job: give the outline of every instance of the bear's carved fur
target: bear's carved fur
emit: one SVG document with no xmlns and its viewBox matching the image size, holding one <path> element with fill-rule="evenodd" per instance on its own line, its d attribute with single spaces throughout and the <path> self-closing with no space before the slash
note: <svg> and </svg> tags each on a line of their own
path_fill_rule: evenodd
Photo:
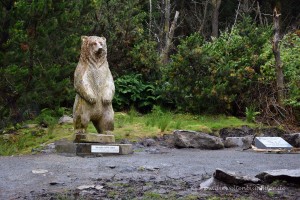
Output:
<svg viewBox="0 0 300 200">
<path fill-rule="evenodd" d="M 82 36 L 81 38 L 82 42 L 80 58 L 74 74 L 74 84 L 76 95 L 73 110 L 74 126 L 75 134 L 85 133 L 89 122 L 92 121 L 98 133 L 106 133 L 114 130 L 114 112 L 112 106 L 112 100 L 114 95 L 115 89 L 113 78 L 111 74 L 107 60 L 107 53 L 106 40 L 104 37 L 90 36 Z"/>
</svg>

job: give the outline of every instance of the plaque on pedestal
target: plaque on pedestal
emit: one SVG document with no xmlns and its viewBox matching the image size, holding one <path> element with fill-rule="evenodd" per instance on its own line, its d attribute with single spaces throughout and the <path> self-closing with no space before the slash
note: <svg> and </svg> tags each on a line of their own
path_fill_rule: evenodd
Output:
<svg viewBox="0 0 300 200">
<path fill-rule="evenodd" d="M 131 144 L 115 144 L 103 145 L 95 143 L 77 143 L 76 146 L 77 146 L 76 151 L 76 155 L 81 156 L 90 156 L 94 155 L 96 156 L 117 155 L 124 155 L 131 154 L 133 153 L 132 146 Z"/>
</svg>

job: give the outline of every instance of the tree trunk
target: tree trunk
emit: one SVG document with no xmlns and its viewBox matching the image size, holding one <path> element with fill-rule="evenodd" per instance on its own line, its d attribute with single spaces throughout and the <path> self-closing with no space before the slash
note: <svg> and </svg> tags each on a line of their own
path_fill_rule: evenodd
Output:
<svg viewBox="0 0 300 200">
<path fill-rule="evenodd" d="M 161 35 L 160 40 L 160 62 L 163 64 L 167 64 L 169 59 L 169 53 L 171 46 L 178 17 L 179 17 L 179 13 L 180 12 L 176 11 L 174 19 L 170 28 L 170 17 L 171 9 L 170 0 L 162 0 L 163 11 L 164 13 L 163 26 L 162 30 L 160 34 Z"/>
<path fill-rule="evenodd" d="M 211 1 L 212 3 L 213 8 L 212 21 L 212 31 L 211 36 L 214 37 L 218 37 L 218 24 L 219 20 L 218 19 L 219 13 L 219 9 L 221 4 L 221 0 L 213 0 Z"/>
<path fill-rule="evenodd" d="M 163 64 L 167 64 L 169 59 L 169 53 L 173 38 L 175 29 L 176 27 L 177 21 L 179 16 L 179 12 L 177 11 L 176 10 L 175 16 L 170 28 L 167 30 L 165 40 L 163 48 L 161 52 L 161 63 Z"/>
<path fill-rule="evenodd" d="M 206 24 L 207 11 L 208 9 L 209 0 L 206 0 L 205 3 L 204 10 L 203 19 L 198 32 L 202 34 L 203 34 L 204 25 Z"/>
<path fill-rule="evenodd" d="M 278 101 L 281 106 L 283 104 L 284 94 L 284 83 L 283 66 L 280 55 L 280 44 L 279 46 L 280 38 L 280 22 L 279 24 L 281 14 L 279 13 L 278 12 L 277 8 L 275 7 L 273 12 L 274 30 L 274 34 L 272 48 L 274 54 L 275 60 L 276 74 L 277 94 Z"/>
<path fill-rule="evenodd" d="M 257 1 L 257 4 L 256 15 L 259 17 L 260 25 L 263 25 L 263 22 L 260 8 L 259 1 Z"/>
</svg>

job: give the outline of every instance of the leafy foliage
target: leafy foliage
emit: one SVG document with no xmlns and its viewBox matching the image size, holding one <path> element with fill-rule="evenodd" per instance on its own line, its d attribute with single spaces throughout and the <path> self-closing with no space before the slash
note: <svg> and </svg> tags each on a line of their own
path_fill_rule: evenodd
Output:
<svg viewBox="0 0 300 200">
<path fill-rule="evenodd" d="M 274 59 L 271 46 L 272 32 L 269 26 L 264 25 L 272 20 L 267 15 L 258 26 L 258 18 L 253 18 L 251 5 L 241 5 L 241 12 L 248 16 L 238 15 L 236 23 L 235 11 L 238 3 L 231 0 L 226 1 L 221 6 L 219 21 L 220 37 L 209 39 L 211 26 L 209 17 L 212 13 L 211 7 L 199 1 L 174 1 L 170 12 L 171 19 L 176 10 L 180 11 L 178 27 L 176 28 L 170 51 L 171 56 L 170 63 L 166 66 L 161 66 L 159 51 L 163 45 L 164 19 L 163 1 L 115 0 L 86 0 L 70 1 L 38 0 L 31 1 L 21 0 L 13 0 L 0 2 L 0 10 L 0 128 L 11 122 L 15 123 L 22 120 L 36 117 L 46 108 L 57 111 L 62 107 L 71 108 L 74 100 L 73 75 L 80 54 L 80 35 L 97 35 L 106 37 L 108 45 L 108 59 L 112 73 L 116 81 L 116 95 L 113 103 L 116 110 L 129 110 L 131 106 L 142 112 L 150 111 L 158 102 L 162 107 L 169 107 L 182 111 L 198 113 L 230 113 L 236 115 L 244 115 L 246 106 L 253 105 L 259 109 L 264 108 L 263 100 L 272 96 L 276 89 L 275 80 Z M 284 36 L 281 42 L 281 55 L 284 66 L 286 97 L 285 103 L 300 119 L 299 66 L 299 28 L 294 17 L 299 11 L 299 3 L 295 0 L 282 4 L 282 14 L 289 23 L 281 25 L 284 31 L 293 28 L 293 33 L 282 32 Z M 261 2 L 262 13 L 272 13 L 271 2 Z M 152 3 L 152 12 L 150 12 L 150 3 Z"/>
<path fill-rule="evenodd" d="M 169 66 L 166 79 L 169 85 L 166 87 L 167 95 L 172 96 L 167 93 L 171 93 L 175 103 L 181 110 L 188 111 L 192 111 L 196 113 L 203 112 L 229 112 L 234 113 L 252 102 L 255 86 L 260 75 L 260 63 L 259 56 L 265 43 L 269 42 L 271 32 L 269 28 L 257 27 L 249 18 L 245 18 L 240 24 L 229 32 L 222 33 L 220 37 L 210 42 L 205 42 L 203 38 L 198 34 L 194 34 L 182 40 L 178 48 L 178 52 L 172 56 L 172 61 Z"/>
<path fill-rule="evenodd" d="M 255 117 L 259 114 L 261 113 L 254 110 L 256 109 L 252 106 L 248 107 L 250 108 L 246 107 L 245 116 L 246 114 L 246 121 L 250 123 L 250 122 L 254 122 L 255 121 Z"/>
<path fill-rule="evenodd" d="M 156 102 L 159 97 L 155 94 L 155 86 L 149 83 L 147 83 L 143 82 L 140 74 L 129 74 L 131 75 L 126 75 L 122 76 L 115 80 L 116 93 L 113 101 L 113 105 L 116 110 L 127 110 L 132 106 L 133 106 L 140 111 L 145 112 L 150 111 L 152 107 Z"/>
</svg>

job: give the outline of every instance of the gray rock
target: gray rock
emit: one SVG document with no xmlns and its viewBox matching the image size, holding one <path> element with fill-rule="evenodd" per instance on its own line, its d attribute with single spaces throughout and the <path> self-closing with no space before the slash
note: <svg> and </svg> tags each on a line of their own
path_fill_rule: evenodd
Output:
<svg viewBox="0 0 300 200">
<path fill-rule="evenodd" d="M 219 133 L 220 137 L 224 140 L 228 137 L 244 137 L 250 135 L 255 135 L 255 130 L 252 129 L 247 126 L 243 126 L 240 128 L 224 128 L 219 131 Z"/>
<path fill-rule="evenodd" d="M 43 174 L 48 173 L 48 170 L 42 169 L 36 169 L 31 171 L 33 172 L 31 173 L 36 174 Z"/>
<path fill-rule="evenodd" d="M 105 166 L 111 169 L 115 169 L 116 167 L 116 165 L 110 164 Z"/>
<path fill-rule="evenodd" d="M 247 175 L 242 175 L 234 172 L 222 170 L 223 169 L 216 169 L 214 176 L 215 178 L 228 184 L 241 185 L 248 183 L 259 183 L 260 181 L 258 178 L 249 176 Z"/>
<path fill-rule="evenodd" d="M 51 186 L 62 186 L 66 184 L 63 182 L 53 181 L 49 183 Z"/>
<path fill-rule="evenodd" d="M 244 149 L 250 148 L 253 140 L 254 138 L 254 136 L 250 135 L 249 136 L 241 137 L 226 137 L 225 141 L 224 142 L 224 146 L 227 148 L 238 147 L 242 147 Z"/>
<path fill-rule="evenodd" d="M 265 171 L 255 176 L 265 182 L 270 183 L 276 180 L 291 182 L 300 184 L 300 167 L 299 169 L 295 169 L 291 170 L 285 169 L 273 170 Z"/>
<path fill-rule="evenodd" d="M 280 137 L 284 135 L 285 134 L 287 134 L 287 132 L 283 130 L 276 127 L 271 127 L 273 128 L 263 128 L 259 130 L 258 135 L 261 137 Z"/>
<path fill-rule="evenodd" d="M 82 186 L 78 186 L 77 189 L 80 190 L 92 189 L 95 188 L 95 185 L 80 185 Z"/>
<path fill-rule="evenodd" d="M 73 124 L 73 118 L 69 116 L 65 115 L 63 116 L 58 120 L 58 124 Z"/>
<path fill-rule="evenodd" d="M 173 132 L 176 147 L 183 148 L 190 148 L 209 149 L 220 149 L 224 148 L 224 145 L 221 139 L 221 138 L 209 135 L 209 134 L 193 131 L 177 130 Z"/>
<path fill-rule="evenodd" d="M 291 134 L 286 134 L 282 136 L 283 138 L 284 139 L 290 144 L 294 147 L 299 148 L 300 148 L 300 133 L 295 133 Z"/>
<path fill-rule="evenodd" d="M 154 146 L 156 145 L 156 141 L 155 140 L 151 138 L 148 138 L 142 141 L 143 146 L 147 147 Z"/>
</svg>

